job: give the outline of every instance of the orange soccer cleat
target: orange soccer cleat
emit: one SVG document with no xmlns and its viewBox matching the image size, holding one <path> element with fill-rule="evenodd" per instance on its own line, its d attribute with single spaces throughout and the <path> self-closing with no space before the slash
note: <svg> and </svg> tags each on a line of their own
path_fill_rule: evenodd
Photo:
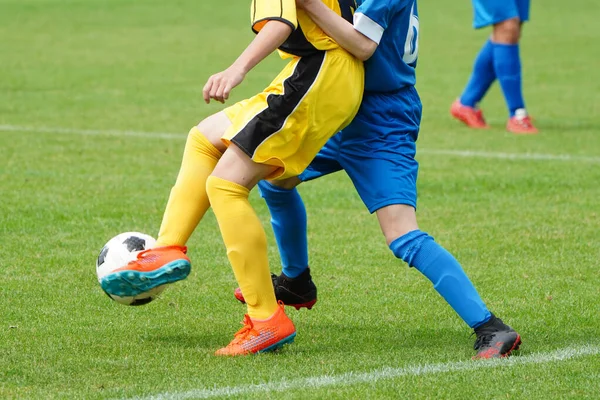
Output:
<svg viewBox="0 0 600 400">
<path fill-rule="evenodd" d="M 516 134 L 537 134 L 538 130 L 533 124 L 531 119 L 527 113 L 524 109 L 519 109 L 515 111 L 515 115 L 508 120 L 506 128 L 508 132 Z"/>
<path fill-rule="evenodd" d="M 257 353 L 274 351 L 286 344 L 293 342 L 296 335 L 296 330 L 291 320 L 285 315 L 283 302 L 278 302 L 279 305 L 275 313 L 269 318 L 265 320 L 257 320 L 252 318 L 246 314 L 242 322 L 243 328 L 236 332 L 234 338 L 227 346 L 216 351 L 215 355 L 222 356 L 230 356 L 245 355 Z"/>
<path fill-rule="evenodd" d="M 146 250 L 139 253 L 136 259 L 130 262 L 125 266 L 115 270 L 101 279 L 100 283 L 103 289 L 108 293 L 121 296 L 136 296 L 162 285 L 175 282 L 184 279 L 189 275 L 191 268 L 191 264 L 189 259 L 186 255 L 187 247 L 177 246 L 166 246 Z"/>
<path fill-rule="evenodd" d="M 461 104 L 459 99 L 456 99 L 452 105 L 450 111 L 451 115 L 456 119 L 462 122 L 466 125 L 471 128 L 478 129 L 486 129 L 490 127 L 486 122 L 484 118 L 481 110 L 479 109 Z"/>
</svg>

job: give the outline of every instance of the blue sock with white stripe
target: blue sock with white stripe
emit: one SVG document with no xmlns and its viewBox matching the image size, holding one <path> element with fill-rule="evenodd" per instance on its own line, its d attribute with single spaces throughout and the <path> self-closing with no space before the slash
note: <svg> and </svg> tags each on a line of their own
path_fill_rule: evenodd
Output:
<svg viewBox="0 0 600 400">
<path fill-rule="evenodd" d="M 293 278 L 297 277 L 308 268 L 307 222 L 306 210 L 303 202 L 296 188 L 291 190 L 278 187 L 268 182 L 263 180 L 258 185 L 261 196 L 265 199 L 271 215 L 271 222 L 279 250 L 283 268 L 282 272 L 288 277 Z"/>
<path fill-rule="evenodd" d="M 471 328 L 475 328 L 485 323 L 491 318 L 491 314 L 480 297 L 478 293 L 458 262 L 448 251 L 435 242 L 433 238 L 426 233 L 416 229 L 400 237 L 391 243 L 389 247 L 396 256 L 418 270 L 433 283 L 435 289 Z"/>
<path fill-rule="evenodd" d="M 488 90 L 496 78 L 496 73 L 494 67 L 494 46 L 489 39 L 484 45 L 477 56 L 473 67 L 473 71 L 468 83 L 463 92 L 460 98 L 460 103 L 467 106 L 476 107 Z"/>
</svg>

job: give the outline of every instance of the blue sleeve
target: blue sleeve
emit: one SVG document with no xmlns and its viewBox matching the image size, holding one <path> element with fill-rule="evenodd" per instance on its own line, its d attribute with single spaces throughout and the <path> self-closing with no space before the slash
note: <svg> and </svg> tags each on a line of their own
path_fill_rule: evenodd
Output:
<svg viewBox="0 0 600 400">
<path fill-rule="evenodd" d="M 401 10 L 415 2 L 415 0 L 365 0 L 357 9 L 354 16 L 354 28 L 375 42 L 379 43 L 384 32 L 395 15 Z"/>
<path fill-rule="evenodd" d="M 395 14 L 413 2 L 413 0 L 365 0 L 357 9 L 355 13 L 365 15 L 384 29 L 388 27 L 390 21 Z"/>
</svg>

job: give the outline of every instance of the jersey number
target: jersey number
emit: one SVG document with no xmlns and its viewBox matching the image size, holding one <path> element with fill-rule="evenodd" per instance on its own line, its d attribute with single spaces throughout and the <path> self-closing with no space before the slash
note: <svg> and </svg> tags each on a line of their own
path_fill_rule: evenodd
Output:
<svg viewBox="0 0 600 400">
<path fill-rule="evenodd" d="M 406 64 L 410 64 L 414 63 L 417 59 L 418 55 L 418 44 L 419 22 L 418 16 L 414 14 L 414 3 L 411 12 L 410 22 L 404 49 L 404 53 L 403 60 Z"/>
</svg>

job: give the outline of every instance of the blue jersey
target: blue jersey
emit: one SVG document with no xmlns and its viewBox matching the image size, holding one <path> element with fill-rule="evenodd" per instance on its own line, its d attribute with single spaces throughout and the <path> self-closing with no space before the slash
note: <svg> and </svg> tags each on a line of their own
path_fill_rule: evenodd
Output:
<svg viewBox="0 0 600 400">
<path fill-rule="evenodd" d="M 377 43 L 378 47 L 372 57 L 365 62 L 365 92 L 393 92 L 408 86 L 414 86 L 416 82 L 415 69 L 417 61 L 419 24 L 416 0 L 358 0 L 359 6 L 354 15 L 354 28 Z"/>
</svg>

